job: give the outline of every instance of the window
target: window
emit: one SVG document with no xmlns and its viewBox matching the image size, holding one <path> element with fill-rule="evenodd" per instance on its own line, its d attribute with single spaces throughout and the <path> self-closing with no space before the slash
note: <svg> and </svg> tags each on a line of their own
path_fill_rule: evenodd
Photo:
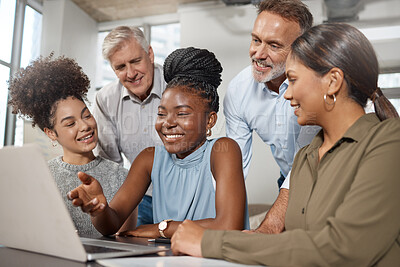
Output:
<svg viewBox="0 0 400 267">
<path fill-rule="evenodd" d="M 3 145 L 5 136 L 5 130 L 7 114 L 8 90 L 8 86 L 7 81 L 9 80 L 11 65 L 11 59 L 12 45 L 14 22 L 15 17 L 16 1 L 14 0 L 10 0 L 8 1 L 0 1 L 0 36 L 2 36 L 2 40 L 0 43 L 0 141 L 0 149 Z"/>
<path fill-rule="evenodd" d="M 400 114 L 400 73 L 384 73 L 379 75 L 378 84 L 378 86 L 383 89 L 382 90 L 385 95 L 391 102 L 394 106 L 399 114 Z"/>
<path fill-rule="evenodd" d="M 23 141 L 23 121 L 17 118 L 15 130 L 14 127 L 15 116 L 11 115 L 7 113 L 8 92 L 8 81 L 11 74 L 21 67 L 27 66 L 31 60 L 38 57 L 40 48 L 42 15 L 38 10 L 42 6 L 33 0 L 24 1 L 8 0 L 6 1 L 0 1 L 0 24 L 1 22 L 0 33 L 2 40 L 0 43 L 0 141 L 0 148 L 5 144 L 9 145 L 13 144 L 18 145 L 22 145 Z M 7 132 L 10 136 L 6 137 L 6 124 L 9 128 Z M 31 5 L 32 3 L 36 9 L 32 8 Z"/>
<path fill-rule="evenodd" d="M 173 23 L 175 24 L 170 24 L 154 26 L 151 27 L 151 45 L 153 49 L 155 56 L 155 62 L 162 66 L 167 56 L 176 49 L 180 47 L 180 23 Z"/>
</svg>

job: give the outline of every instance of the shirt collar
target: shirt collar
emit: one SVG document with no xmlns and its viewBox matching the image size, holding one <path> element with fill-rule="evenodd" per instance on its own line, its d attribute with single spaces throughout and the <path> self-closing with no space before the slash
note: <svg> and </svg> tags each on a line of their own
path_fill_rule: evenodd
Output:
<svg viewBox="0 0 400 267">
<path fill-rule="evenodd" d="M 278 94 L 275 92 L 269 89 L 267 85 L 264 82 L 263 85 L 263 90 L 270 93 L 271 95 L 278 96 L 280 97 L 284 95 L 285 92 L 288 87 L 288 79 L 284 79 L 286 80 L 280 85 L 279 90 L 279 94 Z"/>
<path fill-rule="evenodd" d="M 364 115 L 357 120 L 344 134 L 342 138 L 336 142 L 334 146 L 328 151 L 331 152 L 342 143 L 346 141 L 351 142 L 358 142 L 363 139 L 363 138 L 369 131 L 375 125 L 380 122 L 379 118 L 377 117 L 375 113 L 370 113 Z M 320 131 L 315 137 L 312 141 L 307 149 L 307 155 L 316 149 L 318 149 L 322 145 L 323 141 L 323 130 Z"/>
</svg>

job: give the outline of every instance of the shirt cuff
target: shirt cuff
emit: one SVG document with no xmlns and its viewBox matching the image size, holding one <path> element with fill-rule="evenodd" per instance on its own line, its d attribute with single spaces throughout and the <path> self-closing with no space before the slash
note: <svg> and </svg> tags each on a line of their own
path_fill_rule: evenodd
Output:
<svg viewBox="0 0 400 267">
<path fill-rule="evenodd" d="M 291 171 L 289 171 L 289 172 L 280 188 L 281 189 L 289 189 L 290 185 L 290 181 Z"/>
<path fill-rule="evenodd" d="M 221 259 L 223 255 L 222 254 L 222 246 L 224 231 L 220 230 L 205 230 L 203 236 L 201 243 L 201 246 L 202 256 L 206 258 L 212 258 Z"/>
</svg>

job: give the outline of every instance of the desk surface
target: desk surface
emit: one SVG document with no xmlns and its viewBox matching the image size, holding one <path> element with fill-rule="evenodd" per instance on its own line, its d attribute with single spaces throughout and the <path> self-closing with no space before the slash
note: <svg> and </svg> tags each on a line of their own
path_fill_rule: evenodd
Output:
<svg viewBox="0 0 400 267">
<path fill-rule="evenodd" d="M 33 267 L 40 266 L 73 267 L 129 267 L 136 267 L 134 266 L 147 267 L 159 266 L 168 267 L 184 267 L 188 266 L 207 267 L 236 267 L 249 266 L 240 264 L 232 263 L 226 261 L 213 259 L 208 259 L 184 256 L 174 257 L 170 248 L 170 244 L 150 242 L 147 238 L 125 237 L 102 237 L 99 239 L 111 240 L 126 243 L 138 244 L 147 246 L 164 248 L 168 249 L 167 251 L 159 252 L 155 254 L 151 254 L 139 256 L 109 259 L 83 263 L 60 258 L 37 253 L 3 247 L 0 246 L 0 266 L 15 267 L 23 267 L 28 266 Z"/>
<path fill-rule="evenodd" d="M 104 266 L 96 262 L 92 262 L 82 263 L 60 258 L 37 253 L 20 250 L 4 247 L 0 247 L 0 266 L 8 266 L 12 267 L 27 266 L 42 266 L 73 267 L 92 266 L 90 267 Z M 116 241 L 126 243 L 138 244 L 148 246 L 166 248 L 170 250 L 153 254 L 138 256 L 139 257 L 148 257 L 171 256 L 173 255 L 170 249 L 170 244 L 161 243 L 149 242 L 147 238 L 125 237 L 101 237 L 100 239 Z"/>
</svg>

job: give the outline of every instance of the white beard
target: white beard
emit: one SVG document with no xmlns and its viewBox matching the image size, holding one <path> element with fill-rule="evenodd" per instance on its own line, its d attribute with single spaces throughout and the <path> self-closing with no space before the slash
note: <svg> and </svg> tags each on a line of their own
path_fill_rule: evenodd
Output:
<svg viewBox="0 0 400 267">
<path fill-rule="evenodd" d="M 279 64 L 266 63 L 264 60 L 260 60 L 252 59 L 254 65 L 254 61 L 262 63 L 272 68 L 271 69 L 268 73 L 261 72 L 256 70 L 254 66 L 253 64 L 252 66 L 252 70 L 254 79 L 258 82 L 261 83 L 265 83 L 275 79 L 283 75 L 285 71 L 285 62 L 283 62 Z"/>
</svg>

